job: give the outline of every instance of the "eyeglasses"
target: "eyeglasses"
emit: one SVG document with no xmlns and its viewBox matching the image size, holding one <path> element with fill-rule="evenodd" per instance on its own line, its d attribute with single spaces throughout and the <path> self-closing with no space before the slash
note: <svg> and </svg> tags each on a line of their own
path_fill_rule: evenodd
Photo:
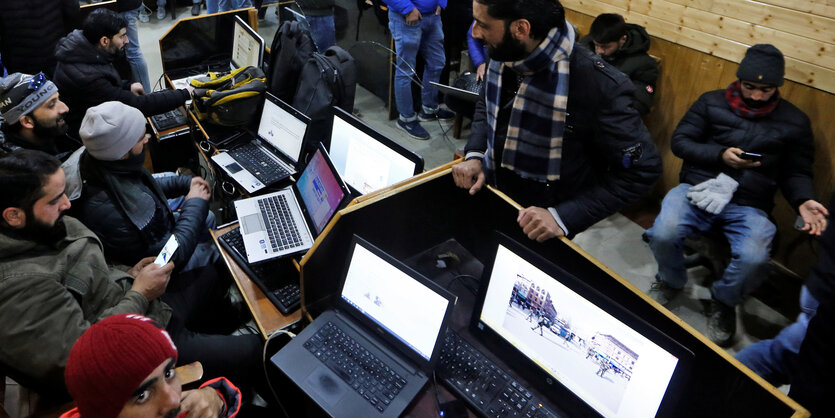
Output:
<svg viewBox="0 0 835 418">
<path fill-rule="evenodd" d="M 42 87 L 46 83 L 47 79 L 44 73 L 40 72 L 32 77 L 29 82 L 29 90 L 35 91 Z"/>
</svg>

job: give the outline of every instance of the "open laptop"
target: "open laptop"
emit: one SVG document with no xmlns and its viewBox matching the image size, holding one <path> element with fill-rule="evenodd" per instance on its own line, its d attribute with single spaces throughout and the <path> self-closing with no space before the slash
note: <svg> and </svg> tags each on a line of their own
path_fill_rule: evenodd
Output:
<svg viewBox="0 0 835 418">
<path fill-rule="evenodd" d="M 424 161 L 421 156 L 409 150 L 383 135 L 347 112 L 337 107 L 332 107 L 334 117 L 329 152 L 335 166 L 356 197 L 394 184 L 422 172 L 424 167 Z"/>
<path fill-rule="evenodd" d="M 307 130 L 310 119 L 305 115 L 266 91 L 257 136 L 245 132 L 244 135 L 252 136 L 253 140 L 233 149 L 215 154 L 212 158 L 231 178 L 249 193 L 253 193 L 284 180 L 297 173 Z"/>
<path fill-rule="evenodd" d="M 493 352 L 551 402 L 570 416 L 639 417 L 674 416 L 682 414 L 675 409 L 675 402 L 681 394 L 694 358 L 692 352 L 642 319 L 577 278 L 523 245 L 500 233 L 496 233 L 493 258 L 485 268 L 480 293 L 472 316 L 471 331 Z M 539 318 L 539 324 L 525 319 L 533 316 Z"/>
<path fill-rule="evenodd" d="M 342 417 L 397 417 L 402 413 L 427 381 L 441 349 L 441 344 L 456 298 L 442 288 L 361 238 L 354 236 L 350 246 L 335 309 L 326 311 L 318 317 L 296 337 L 270 359 L 273 363 L 327 414 Z"/>
<path fill-rule="evenodd" d="M 334 168 L 323 146 L 321 143 L 294 185 L 277 192 L 240 200 L 234 202 L 248 262 L 253 263 L 306 251 L 311 247 L 315 238 L 321 232 L 337 211 L 350 200 L 350 193 Z"/>
<path fill-rule="evenodd" d="M 442 84 L 433 81 L 429 83 L 438 89 L 441 93 L 469 102 L 474 103 L 478 101 L 480 96 L 478 91 L 464 89 Z"/>
</svg>

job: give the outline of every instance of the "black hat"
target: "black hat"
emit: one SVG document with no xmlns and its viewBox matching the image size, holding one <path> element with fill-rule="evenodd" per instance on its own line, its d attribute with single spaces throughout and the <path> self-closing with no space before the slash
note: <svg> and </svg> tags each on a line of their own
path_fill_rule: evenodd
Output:
<svg viewBox="0 0 835 418">
<path fill-rule="evenodd" d="M 58 92 L 56 85 L 45 77 L 43 73 L 36 74 L 35 76 L 19 73 L 14 73 L 9 75 L 0 82 L 0 114 L 7 124 L 12 125 L 18 123 L 20 117 L 29 114 L 47 100 L 54 94 Z"/>
<path fill-rule="evenodd" d="M 767 84 L 777 86 L 782 86 L 785 72 L 785 64 L 783 55 L 775 46 L 768 44 L 758 44 L 750 47 L 746 52 L 745 56 L 740 64 L 736 74 L 740 80 Z"/>
</svg>

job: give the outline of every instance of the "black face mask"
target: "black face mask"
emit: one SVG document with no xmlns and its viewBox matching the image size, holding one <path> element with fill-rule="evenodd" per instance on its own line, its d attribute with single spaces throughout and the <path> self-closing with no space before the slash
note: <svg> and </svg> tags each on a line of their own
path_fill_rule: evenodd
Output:
<svg viewBox="0 0 835 418">
<path fill-rule="evenodd" d="M 766 105 L 771 101 L 769 100 L 756 100 L 749 98 L 747 98 L 743 97 L 742 100 L 745 104 L 747 107 L 755 109 L 760 108 Z"/>
<path fill-rule="evenodd" d="M 491 59 L 502 62 L 512 62 L 522 60 L 528 55 L 522 42 L 514 38 L 511 34 L 510 28 L 506 25 L 504 35 L 502 41 L 497 46 L 493 47 L 488 46 L 487 49 L 488 55 Z"/>
</svg>

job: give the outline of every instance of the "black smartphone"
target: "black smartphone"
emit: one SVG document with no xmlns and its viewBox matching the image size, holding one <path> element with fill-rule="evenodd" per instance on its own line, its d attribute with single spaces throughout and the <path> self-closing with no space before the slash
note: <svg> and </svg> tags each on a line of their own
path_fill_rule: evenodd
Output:
<svg viewBox="0 0 835 418">
<path fill-rule="evenodd" d="M 758 161 L 762 161 L 763 157 L 762 154 L 745 152 L 743 152 L 738 156 L 742 159 L 758 162 Z"/>
</svg>

